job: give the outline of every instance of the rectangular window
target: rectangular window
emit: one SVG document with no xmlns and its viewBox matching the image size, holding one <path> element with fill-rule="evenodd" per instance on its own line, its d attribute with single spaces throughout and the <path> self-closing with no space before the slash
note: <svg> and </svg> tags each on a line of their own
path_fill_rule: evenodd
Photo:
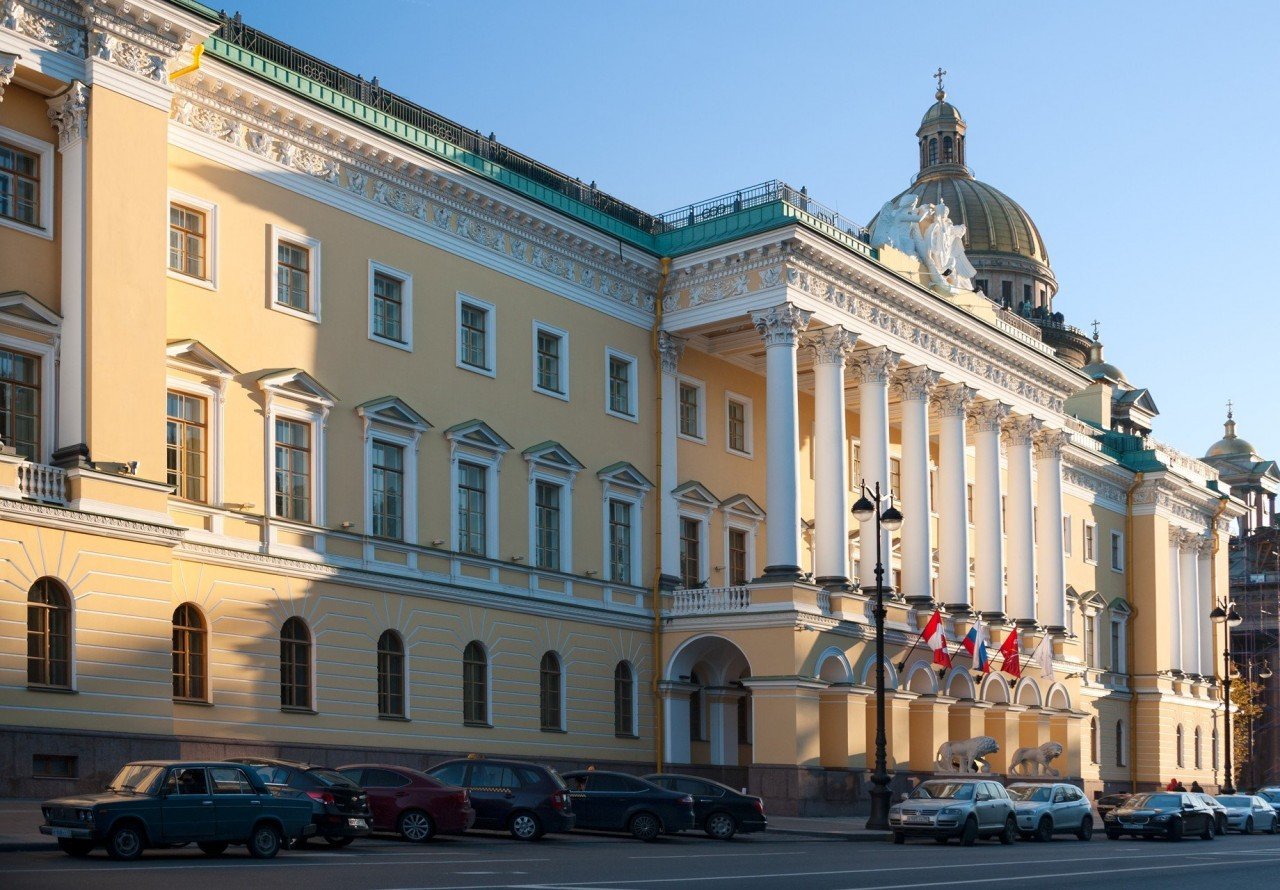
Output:
<svg viewBox="0 0 1280 890">
<path fill-rule="evenodd" d="M 78 777 L 78 756 L 72 755 L 33 754 L 32 778 L 74 779 Z"/>
<path fill-rule="evenodd" d="M 680 560 L 682 584 L 683 588 L 696 588 L 702 583 L 701 543 L 702 524 L 699 520 L 681 517 L 680 522 Z"/>
<path fill-rule="evenodd" d="M 611 352 L 607 352 L 607 412 L 629 419 L 635 419 L 634 361 L 630 359 Z"/>
<path fill-rule="evenodd" d="M 398 540 L 403 539 L 405 494 L 404 489 L 404 450 L 402 446 L 375 440 L 371 444 L 371 505 L 372 525 L 371 532 L 374 536 Z"/>
<path fill-rule="evenodd" d="M 40 226 L 40 157 L 7 142 L 0 142 L 0 216 L 17 222 L 36 227 Z"/>
<path fill-rule="evenodd" d="M 1084 619 L 1084 635 L 1083 644 L 1086 663 L 1089 667 L 1098 667 L 1097 655 L 1096 628 L 1097 618 L 1096 614 L 1085 614 Z"/>
<path fill-rule="evenodd" d="M 1115 571 L 1124 571 L 1124 559 L 1123 536 L 1121 532 L 1115 531 L 1110 532 L 1110 552 L 1111 568 Z"/>
<path fill-rule="evenodd" d="M 203 280 L 209 277 L 206 272 L 207 252 L 207 217 L 203 211 L 177 203 L 171 203 L 169 209 L 169 269 L 190 277 Z"/>
<path fill-rule="evenodd" d="M 567 366 L 567 333 L 535 324 L 534 333 L 534 389 L 545 394 L 563 397 L 567 394 L 568 379 Z"/>
<path fill-rule="evenodd" d="M 702 414 L 702 387 L 696 383 L 688 382 L 681 380 L 678 389 L 679 411 L 679 435 L 698 440 L 703 439 Z"/>
<path fill-rule="evenodd" d="M 311 427 L 308 423 L 292 420 L 277 418 L 275 422 L 275 483 L 274 492 L 276 516 L 299 522 L 311 522 Z"/>
<path fill-rule="evenodd" d="M 1110 627 L 1111 661 L 1111 670 L 1116 673 L 1121 673 L 1125 670 L 1122 634 L 1123 625 L 1118 621 L 1113 620 Z"/>
<path fill-rule="evenodd" d="M 728 533 L 729 555 L 729 586 L 741 586 L 746 584 L 748 579 L 748 548 L 747 532 L 740 529 L 730 528 Z"/>
<path fill-rule="evenodd" d="M 937 479 L 937 469 L 931 467 L 928 474 L 930 514 L 937 515 L 936 483 Z"/>
<path fill-rule="evenodd" d="M 896 499 L 901 499 L 901 461 L 897 458 L 890 458 L 889 494 Z"/>
<path fill-rule="evenodd" d="M 177 496 L 191 501 L 208 502 L 208 425 L 207 402 L 203 398 L 171 390 L 167 392 L 166 451 L 167 483 L 174 488 Z"/>
<path fill-rule="evenodd" d="M 459 337 L 459 359 L 465 365 L 485 371 L 490 370 L 488 345 L 489 313 L 487 309 L 465 302 L 460 305 L 459 316 L 460 320 Z"/>
<path fill-rule="evenodd" d="M 1097 563 L 1096 548 L 1096 533 L 1097 529 L 1096 525 L 1085 522 L 1083 526 L 1083 557 L 1086 562 L 1091 563 Z"/>
<path fill-rule="evenodd" d="M 860 450 L 860 441 L 851 438 L 849 445 L 850 477 L 850 490 L 860 492 L 862 480 L 861 473 Z"/>
<path fill-rule="evenodd" d="M 40 435 L 41 419 L 40 358 L 0 346 L 0 440 L 16 449 L 19 455 L 34 462 L 42 461 Z"/>
<path fill-rule="evenodd" d="M 632 568 L 632 504 L 611 498 L 608 505 L 609 576 L 611 581 L 629 584 L 633 583 Z"/>
<path fill-rule="evenodd" d="M 404 281 L 382 272 L 375 272 L 373 276 L 372 301 L 372 332 L 374 336 L 399 343 L 406 342 L 403 313 L 404 305 Z"/>
<path fill-rule="evenodd" d="M 1012 304 L 1013 298 L 1013 282 L 1005 280 L 1001 282 L 1001 300 L 1003 307 L 1008 308 Z"/>
<path fill-rule="evenodd" d="M 277 251 L 276 302 L 280 305 L 304 313 L 314 313 L 311 303 L 311 280 L 312 260 L 310 247 L 282 239 L 277 242 Z"/>
<path fill-rule="evenodd" d="M 1070 556 L 1072 552 L 1072 544 L 1071 515 L 1064 515 L 1062 522 L 1063 546 L 1064 555 Z"/>
<path fill-rule="evenodd" d="M 458 550 L 463 553 L 484 556 L 487 550 L 487 534 L 486 467 L 461 461 L 458 465 Z"/>
<path fill-rule="evenodd" d="M 974 522 L 974 486 L 971 482 L 966 485 L 966 511 L 967 521 L 971 526 Z"/>
<path fill-rule="evenodd" d="M 730 397 L 727 401 L 727 442 L 728 450 L 741 454 L 751 454 L 749 436 L 749 419 L 750 411 L 748 403 Z"/>
<path fill-rule="evenodd" d="M 535 567 L 559 571 L 561 567 L 561 500 L 562 486 L 539 480 L 535 484 Z"/>
<path fill-rule="evenodd" d="M 1031 303 L 1033 298 L 1033 287 L 1029 284 L 1023 284 L 1023 299 L 1025 303 Z"/>
</svg>

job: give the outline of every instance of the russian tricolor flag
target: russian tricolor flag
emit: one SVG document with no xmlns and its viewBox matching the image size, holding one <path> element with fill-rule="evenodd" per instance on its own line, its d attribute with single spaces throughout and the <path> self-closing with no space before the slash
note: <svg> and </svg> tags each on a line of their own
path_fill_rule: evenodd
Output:
<svg viewBox="0 0 1280 890">
<path fill-rule="evenodd" d="M 972 657 L 974 669 L 986 673 L 991 672 L 991 665 L 985 642 L 985 635 L 980 621 L 975 622 L 961 644 L 963 649 Z"/>
</svg>

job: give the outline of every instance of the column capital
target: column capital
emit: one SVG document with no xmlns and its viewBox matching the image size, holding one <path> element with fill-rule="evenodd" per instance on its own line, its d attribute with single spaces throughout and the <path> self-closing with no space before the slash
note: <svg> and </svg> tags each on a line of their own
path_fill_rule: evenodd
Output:
<svg viewBox="0 0 1280 890">
<path fill-rule="evenodd" d="M 1059 429 L 1043 429 L 1033 434 L 1035 459 L 1060 459 L 1064 447 L 1070 440 L 1070 435 L 1067 431 Z"/>
<path fill-rule="evenodd" d="M 967 414 L 975 429 L 980 432 L 999 432 L 1002 421 L 1010 414 L 1011 406 L 996 400 L 985 400 L 972 402 L 968 407 Z"/>
<path fill-rule="evenodd" d="M 969 405 L 976 395 L 976 390 L 958 382 L 937 387 L 932 391 L 931 402 L 938 413 L 943 416 L 964 416 Z"/>
<path fill-rule="evenodd" d="M 858 377 L 861 383 L 887 383 L 896 369 L 902 356 L 882 346 L 855 351 L 849 356 L 849 366 Z"/>
<path fill-rule="evenodd" d="M 1026 415 L 1009 414 L 1001 420 L 1001 427 L 1006 445 L 1027 447 L 1031 445 L 1035 434 L 1039 431 L 1042 425 L 1041 421 L 1034 417 Z"/>
<path fill-rule="evenodd" d="M 857 341 L 857 335 L 840 326 L 833 326 L 812 334 L 805 338 L 804 345 L 812 350 L 815 364 L 843 364 Z"/>
<path fill-rule="evenodd" d="M 904 401 L 923 401 L 927 400 L 940 378 L 940 373 L 924 366 L 896 370 L 891 379 L 891 391 Z"/>
<path fill-rule="evenodd" d="M 87 137 L 87 126 L 89 95 L 89 88 L 80 80 L 73 80 L 66 91 L 46 101 L 49 107 L 48 116 L 53 126 L 59 135 L 59 150 L 65 152 Z"/>
<path fill-rule="evenodd" d="M 16 65 L 21 56 L 16 53 L 0 52 L 0 101 L 3 101 L 3 97 L 5 88 L 12 80 L 16 72 Z"/>
<path fill-rule="evenodd" d="M 781 346 L 795 346 L 800 331 L 808 326 L 812 313 L 798 308 L 792 303 L 784 303 L 768 309 L 753 311 L 751 315 L 752 321 L 763 340 L 766 347 Z"/>
<path fill-rule="evenodd" d="M 662 372 L 669 375 L 676 375 L 686 344 L 685 339 L 665 331 L 658 331 L 658 349 Z"/>
</svg>

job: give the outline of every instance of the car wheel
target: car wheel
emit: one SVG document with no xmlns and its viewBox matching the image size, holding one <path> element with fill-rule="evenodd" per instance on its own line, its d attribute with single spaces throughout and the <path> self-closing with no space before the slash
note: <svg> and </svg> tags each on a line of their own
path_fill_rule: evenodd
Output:
<svg viewBox="0 0 1280 890">
<path fill-rule="evenodd" d="M 717 812 L 708 817 L 705 824 L 706 834 L 715 839 L 722 840 L 729 840 L 734 836 L 737 830 L 737 822 L 729 813 Z"/>
<path fill-rule="evenodd" d="M 1219 835 L 1226 835 L 1228 832 L 1228 827 L 1226 817 L 1218 815 L 1215 825 L 1216 833 Z"/>
<path fill-rule="evenodd" d="M 94 845 L 92 841 L 80 839 L 59 838 L 57 842 L 60 850 L 73 857 L 80 858 L 88 856 L 92 850 Z"/>
<path fill-rule="evenodd" d="M 1215 822 L 1207 819 L 1205 829 L 1200 835 L 1201 840 L 1213 840 L 1216 835 Z"/>
<path fill-rule="evenodd" d="M 139 827 L 132 825 L 124 825 L 114 829 L 107 838 L 106 849 L 110 858 L 119 861 L 128 861 L 136 859 L 140 856 L 144 845 L 144 837 Z"/>
<path fill-rule="evenodd" d="M 1121 835 L 1119 831 L 1106 830 L 1105 834 L 1108 839 L 1114 841 L 1120 839 Z"/>
<path fill-rule="evenodd" d="M 901 831 L 893 833 L 892 842 L 896 845 L 901 845 L 905 843 L 905 836 Z"/>
<path fill-rule="evenodd" d="M 250 855 L 254 858 L 261 859 L 270 859 L 276 856 L 281 846 L 281 838 L 274 826 L 267 824 L 260 824 L 253 829 L 247 844 Z"/>
<path fill-rule="evenodd" d="M 1093 819 L 1089 816 L 1085 816 L 1082 821 L 1080 828 L 1076 833 L 1076 837 L 1082 841 L 1087 841 L 1091 840 L 1093 833 Z"/>
<path fill-rule="evenodd" d="M 1249 835 L 1253 833 L 1254 829 L 1254 824 L 1252 818 L 1248 817 L 1245 822 L 1242 831 L 1243 834 Z"/>
<path fill-rule="evenodd" d="M 525 841 L 533 841 L 539 839 L 543 832 L 540 822 L 534 814 L 529 812 L 518 812 L 511 817 L 508 828 L 510 833 L 515 839 Z"/>
<path fill-rule="evenodd" d="M 226 842 L 198 842 L 197 845 L 201 851 L 207 855 L 214 856 L 222 854 L 230 845 Z"/>
<path fill-rule="evenodd" d="M 978 838 L 978 824 L 975 817 L 970 816 L 965 823 L 960 836 L 962 846 L 973 846 Z"/>
<path fill-rule="evenodd" d="M 326 841 L 331 847 L 340 848 L 348 846 L 354 841 L 354 837 L 348 836 L 325 836 Z"/>
<path fill-rule="evenodd" d="M 419 843 L 428 841 L 434 836 L 436 829 L 431 817 L 426 813 L 420 810 L 408 810 L 401 814 L 397 823 L 397 830 L 403 839 L 410 842 Z"/>
<path fill-rule="evenodd" d="M 1036 841 L 1043 842 L 1051 841 L 1053 836 L 1052 823 L 1048 816 L 1041 818 L 1036 828 L 1034 835 Z"/>
<path fill-rule="evenodd" d="M 637 839 L 647 842 L 654 841 L 661 832 L 661 822 L 654 814 L 641 812 L 631 818 L 628 828 L 631 834 Z"/>
<path fill-rule="evenodd" d="M 1003 830 L 997 837 L 1002 845 L 1013 845 L 1017 834 L 1015 818 L 1011 815 L 1007 817 Z M 1050 827 L 1050 838 L 1051 836 L 1051 825 Z"/>
<path fill-rule="evenodd" d="M 1170 825 L 1167 831 L 1167 836 L 1170 841 L 1182 841 L 1184 834 L 1183 825 L 1180 819 L 1170 823 Z"/>
<path fill-rule="evenodd" d="M 1277 823 L 1277 819 L 1274 815 L 1271 819 L 1267 834 L 1274 835 L 1277 833 L 1278 829 Z"/>
</svg>

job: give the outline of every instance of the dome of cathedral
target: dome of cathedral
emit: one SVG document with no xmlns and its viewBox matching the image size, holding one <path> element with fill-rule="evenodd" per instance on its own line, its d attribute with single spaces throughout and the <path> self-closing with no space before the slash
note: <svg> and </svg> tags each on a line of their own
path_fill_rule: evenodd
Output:
<svg viewBox="0 0 1280 890">
<path fill-rule="evenodd" d="M 1083 373 L 1095 380 L 1106 379 L 1119 383 L 1128 384 L 1128 380 L 1122 371 L 1112 363 L 1099 361 L 1087 364 L 1081 369 Z"/>
<path fill-rule="evenodd" d="M 939 90 L 936 96 L 937 102 L 928 109 L 922 120 L 921 127 L 933 125 L 944 121 L 953 123 L 963 121 L 956 107 L 945 101 L 945 92 Z"/>
<path fill-rule="evenodd" d="M 1236 435 L 1235 428 L 1235 423 L 1230 412 L 1224 426 L 1224 436 L 1210 447 L 1205 454 L 1205 458 L 1234 457 L 1252 457 L 1256 452 L 1252 444 Z"/>
</svg>

